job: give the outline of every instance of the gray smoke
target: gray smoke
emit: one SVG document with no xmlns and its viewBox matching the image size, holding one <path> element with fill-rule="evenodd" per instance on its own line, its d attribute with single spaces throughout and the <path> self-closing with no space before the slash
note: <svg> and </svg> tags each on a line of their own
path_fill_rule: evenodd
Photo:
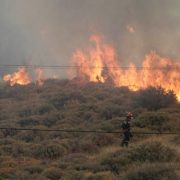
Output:
<svg viewBox="0 0 180 180">
<path fill-rule="evenodd" d="M 152 0 L 148 1 L 142 0 L 0 0 L 0 64 L 31 64 L 54 65 L 68 65 L 70 61 L 73 52 L 78 48 L 87 46 L 89 36 L 93 33 L 102 33 L 106 38 L 107 42 L 113 44 L 117 51 L 122 63 L 126 64 L 131 61 L 138 65 L 142 62 L 144 56 L 152 50 L 155 50 L 163 56 L 168 56 L 179 60 L 180 54 L 179 48 L 180 40 L 180 0 Z M 0 75 L 15 70 L 9 69 L 4 69 L 0 68 Z M 127 25 L 131 25 L 135 31 L 134 33 L 129 33 L 126 28 Z M 59 73 L 61 77 L 65 76 L 65 71 L 60 70 Z M 57 74 L 57 72 L 50 71 L 48 73 Z"/>
</svg>

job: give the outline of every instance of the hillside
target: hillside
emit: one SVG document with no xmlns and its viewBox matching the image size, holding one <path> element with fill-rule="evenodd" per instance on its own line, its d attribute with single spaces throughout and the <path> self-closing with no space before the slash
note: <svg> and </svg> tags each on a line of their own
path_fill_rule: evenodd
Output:
<svg viewBox="0 0 180 180">
<path fill-rule="evenodd" d="M 117 133 L 82 133 L 74 132 L 70 133 L 53 131 L 49 132 L 31 131 L 19 131 L 13 130 L 0 130 L 0 174 L 3 179 L 34 180 L 44 180 L 49 179 L 53 180 L 62 179 L 78 180 L 82 179 L 93 180 L 110 179 L 141 180 L 175 180 L 180 178 L 180 144 L 179 135 L 161 135 L 135 134 L 128 148 L 124 148 L 120 147 L 122 135 Z M 125 87 L 117 88 L 113 87 L 109 84 L 97 83 L 77 83 L 76 80 L 47 80 L 43 86 L 39 87 L 34 84 L 30 84 L 26 86 L 12 86 L 0 85 L 0 127 L 19 128 L 60 129 L 93 130 L 108 131 L 121 131 L 121 125 L 128 111 L 132 111 L 134 115 L 133 126 L 133 131 L 138 132 L 180 132 L 180 105 L 177 101 L 174 92 L 166 92 L 161 88 L 151 88 L 134 92 Z"/>
</svg>

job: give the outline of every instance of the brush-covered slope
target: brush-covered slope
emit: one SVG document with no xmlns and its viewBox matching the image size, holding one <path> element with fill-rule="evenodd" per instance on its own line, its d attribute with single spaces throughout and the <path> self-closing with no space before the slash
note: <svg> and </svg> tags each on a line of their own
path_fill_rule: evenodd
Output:
<svg viewBox="0 0 180 180">
<path fill-rule="evenodd" d="M 121 134 L 72 133 L 28 131 L 0 130 L 0 175 L 5 179 L 34 179 L 41 180 L 50 179 L 54 180 L 59 179 L 70 179 L 74 180 L 79 179 L 130 179 L 128 180 L 151 179 L 162 180 L 167 179 L 174 180 L 180 178 L 180 147 L 179 135 L 134 135 L 133 139 L 130 143 L 129 148 L 120 148 Z M 21 128 L 58 129 L 68 129 L 89 130 L 120 131 L 122 122 L 125 118 L 127 110 L 134 112 L 133 131 L 144 132 L 153 131 L 180 132 L 180 107 L 173 92 L 166 92 L 160 88 L 150 88 L 136 92 L 130 91 L 127 87 L 115 88 L 108 84 L 94 83 L 77 83 L 76 81 L 62 80 L 47 80 L 43 87 L 38 87 L 33 84 L 25 86 L 16 86 L 12 87 L 0 85 L 0 127 Z"/>
</svg>

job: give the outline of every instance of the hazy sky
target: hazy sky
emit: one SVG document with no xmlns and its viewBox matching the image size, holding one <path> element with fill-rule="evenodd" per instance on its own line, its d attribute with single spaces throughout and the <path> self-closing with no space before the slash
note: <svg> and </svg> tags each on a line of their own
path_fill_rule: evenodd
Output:
<svg viewBox="0 0 180 180">
<path fill-rule="evenodd" d="M 116 49 L 121 60 L 125 63 L 129 61 L 139 64 L 145 55 L 153 49 L 163 56 L 168 56 L 176 59 L 180 59 L 180 0 L 93 0 L 0 0 L 0 64 L 20 64 L 25 63 L 49 65 L 65 65 L 69 64 L 72 54 L 77 48 L 86 47 L 88 43 L 89 36 L 94 33 L 103 33 L 108 43 L 109 41 Z M 135 33 L 128 32 L 126 28 L 127 24 L 133 26 Z M 2 74 L 2 69 L 0 69 L 0 74 Z"/>
</svg>

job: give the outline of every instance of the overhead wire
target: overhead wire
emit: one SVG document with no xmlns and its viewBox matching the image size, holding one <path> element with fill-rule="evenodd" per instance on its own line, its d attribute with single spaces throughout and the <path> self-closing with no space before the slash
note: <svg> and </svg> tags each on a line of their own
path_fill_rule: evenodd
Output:
<svg viewBox="0 0 180 180">
<path fill-rule="evenodd" d="M 4 130 L 17 131 L 33 131 L 38 132 L 36 131 L 45 132 L 55 132 L 72 133 L 89 133 L 106 134 L 119 134 L 124 132 L 122 131 L 110 131 L 94 130 L 84 130 L 68 129 L 47 129 L 31 128 L 16 128 L 4 127 L 0 127 L 0 130 Z M 139 134 L 154 135 L 152 134 L 157 135 L 175 135 L 180 134 L 180 132 L 140 132 L 134 131 L 134 132 L 132 131 L 133 134 Z"/>
<path fill-rule="evenodd" d="M 43 69 L 78 69 L 83 68 L 83 69 L 85 68 L 81 66 L 61 65 L 30 65 L 16 64 L 18 65 L 12 64 L 0 64 L 0 68 L 17 68 L 24 67 L 30 69 L 42 68 Z M 94 69 L 92 68 L 107 69 L 130 69 L 135 68 L 141 70 L 141 69 L 152 70 L 156 70 L 163 69 L 167 70 L 174 69 L 180 69 L 180 67 L 178 66 L 172 66 L 162 67 L 158 67 L 152 66 L 154 67 L 137 66 L 133 67 L 129 66 L 101 66 L 103 67 L 97 66 L 91 66 L 87 68 L 91 68 Z"/>
</svg>

